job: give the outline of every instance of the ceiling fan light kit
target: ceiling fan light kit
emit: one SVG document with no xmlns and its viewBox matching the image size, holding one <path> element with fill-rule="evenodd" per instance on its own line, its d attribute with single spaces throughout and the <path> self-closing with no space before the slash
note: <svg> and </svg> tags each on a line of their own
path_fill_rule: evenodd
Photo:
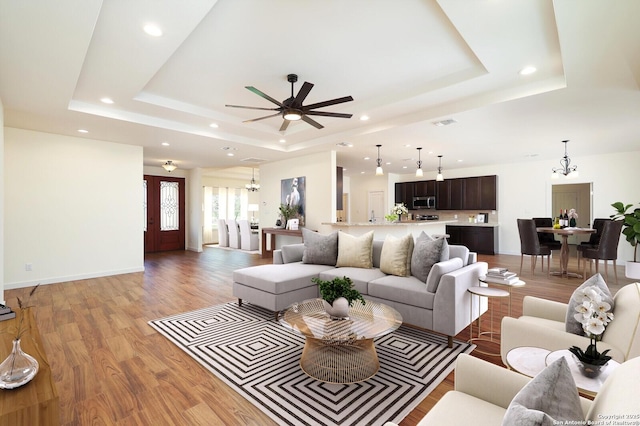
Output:
<svg viewBox="0 0 640 426">
<path fill-rule="evenodd" d="M 244 123 L 257 121 L 278 116 L 282 116 L 284 120 L 279 130 L 282 132 L 287 129 L 291 121 L 297 121 L 301 120 L 318 129 L 325 127 L 308 116 L 317 116 L 341 118 L 351 118 L 352 114 L 315 111 L 318 109 L 346 102 L 353 101 L 353 97 L 349 96 L 316 103 L 308 105 L 302 105 L 314 85 L 305 81 L 297 95 L 294 96 L 294 83 L 298 81 L 298 76 L 295 74 L 287 74 L 287 81 L 291 83 L 291 97 L 281 102 L 257 89 L 252 86 L 245 86 L 245 88 L 276 105 L 276 108 L 254 107 L 249 106 L 231 105 L 227 104 L 226 107 L 260 110 L 275 111 L 275 113 L 265 116 L 253 119 L 243 121 Z"/>
</svg>

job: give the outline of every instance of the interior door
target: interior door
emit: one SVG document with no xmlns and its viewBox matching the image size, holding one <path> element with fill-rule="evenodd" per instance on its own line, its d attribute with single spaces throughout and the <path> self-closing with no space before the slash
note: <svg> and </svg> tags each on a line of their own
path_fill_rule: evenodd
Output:
<svg viewBox="0 0 640 426">
<path fill-rule="evenodd" d="M 145 252 L 153 252 L 185 249 L 185 178 L 180 178 L 144 175 L 145 199 L 145 223 L 144 242 Z"/>
<path fill-rule="evenodd" d="M 383 191 L 370 191 L 368 194 L 368 202 L 369 220 L 373 219 L 379 223 L 384 221 L 385 209 L 385 200 Z"/>
<path fill-rule="evenodd" d="M 553 218 L 559 214 L 560 209 L 569 209 L 574 208 L 578 214 L 577 227 L 587 227 L 591 226 L 591 183 L 583 183 L 581 184 L 561 184 L 552 186 L 552 206 Z M 577 235 L 573 235 L 568 238 L 569 244 L 578 244 L 582 241 L 588 240 L 590 236 Z"/>
</svg>

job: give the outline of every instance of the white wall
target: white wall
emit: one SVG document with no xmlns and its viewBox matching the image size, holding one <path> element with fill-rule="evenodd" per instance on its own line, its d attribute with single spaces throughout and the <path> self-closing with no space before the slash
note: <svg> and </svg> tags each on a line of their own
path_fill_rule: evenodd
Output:
<svg viewBox="0 0 640 426">
<path fill-rule="evenodd" d="M 4 113 L 2 100 L 0 98 L 0 302 L 4 304 L 5 303 L 4 294 L 4 192 L 5 194 L 4 185 Z"/>
<path fill-rule="evenodd" d="M 384 208 L 385 213 L 391 210 L 394 193 L 389 190 L 389 185 L 394 188 L 394 184 L 389 181 L 394 179 L 386 173 L 384 176 L 376 176 L 373 169 L 371 174 L 359 174 L 350 176 L 350 187 L 349 191 L 350 205 L 350 222 L 367 222 L 370 218 L 370 212 L 368 208 L 369 192 L 376 191 L 380 191 L 384 192 L 386 202 Z"/>
<path fill-rule="evenodd" d="M 143 151 L 141 147 L 4 127 L 5 208 L 4 212 L 5 226 L 4 245 L 11 249 L 4 252 L 4 288 L 13 288 L 133 272 L 143 271 L 143 234 L 142 199 Z M 32 264 L 32 271 L 24 270 L 27 263 Z"/>
<path fill-rule="evenodd" d="M 279 215 L 278 209 L 281 197 L 280 190 L 281 180 L 301 176 L 306 178 L 306 208 L 305 227 L 323 232 L 331 231 L 330 227 L 324 227 L 320 223 L 336 221 L 336 155 L 334 151 L 298 157 L 294 159 L 278 161 L 260 166 L 260 210 L 259 214 L 261 227 L 273 227 Z M 300 242 L 300 240 L 289 241 L 285 238 L 278 237 L 276 246 L 280 246 L 283 242 Z"/>
</svg>

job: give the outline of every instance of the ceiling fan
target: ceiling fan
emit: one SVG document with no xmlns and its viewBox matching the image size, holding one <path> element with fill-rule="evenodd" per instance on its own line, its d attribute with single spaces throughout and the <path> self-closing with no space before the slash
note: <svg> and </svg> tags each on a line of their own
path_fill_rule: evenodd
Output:
<svg viewBox="0 0 640 426">
<path fill-rule="evenodd" d="M 320 116 L 344 118 L 351 118 L 352 114 L 326 112 L 313 110 L 354 100 L 349 96 L 307 105 L 302 104 L 314 85 L 308 82 L 303 82 L 305 83 L 294 98 L 294 84 L 298 79 L 297 74 L 288 74 L 287 79 L 291 84 L 291 97 L 281 102 L 264 93 L 252 86 L 245 86 L 248 90 L 277 105 L 277 108 L 268 108 L 233 105 L 224 105 L 228 107 L 261 110 L 278 111 L 274 114 L 244 121 L 242 122 L 253 122 L 281 115 L 283 116 L 284 120 L 279 130 L 284 132 L 292 121 L 302 120 L 318 129 L 323 129 L 322 125 L 308 116 Z"/>
</svg>

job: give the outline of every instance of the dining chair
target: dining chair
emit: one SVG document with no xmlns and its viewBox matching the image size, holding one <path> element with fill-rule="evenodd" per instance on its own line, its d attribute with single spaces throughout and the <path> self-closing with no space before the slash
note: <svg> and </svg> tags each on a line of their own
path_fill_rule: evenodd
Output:
<svg viewBox="0 0 640 426">
<path fill-rule="evenodd" d="M 544 256 L 547 256 L 547 275 L 549 275 L 551 250 L 549 247 L 541 245 L 538 238 L 538 234 L 536 230 L 536 222 L 532 219 L 517 219 L 517 222 L 521 246 L 521 253 L 520 274 L 522 274 L 522 270 L 524 255 L 528 255 L 531 256 L 531 269 L 532 277 L 535 273 L 535 267 L 537 263 L 537 257 L 541 255 L 542 261 L 542 270 L 544 273 Z"/>
<path fill-rule="evenodd" d="M 537 234 L 540 245 L 544 245 L 548 247 L 552 250 L 561 250 L 562 243 L 556 240 L 554 234 L 548 233 L 539 232 Z M 533 218 L 535 223 L 536 227 L 553 227 L 553 219 L 546 217 Z"/>
<path fill-rule="evenodd" d="M 606 220 L 603 225 L 602 234 L 597 248 L 592 248 L 583 250 L 582 254 L 584 262 L 583 267 L 583 276 L 586 276 L 586 271 L 587 261 L 589 264 L 590 275 L 592 270 L 591 260 L 594 260 L 596 264 L 596 274 L 599 270 L 599 261 L 603 259 L 605 266 L 605 271 L 606 279 L 609 280 L 608 271 L 608 260 L 613 261 L 615 279 L 616 285 L 618 282 L 616 262 L 618 245 L 624 221 L 618 221 Z"/>
<path fill-rule="evenodd" d="M 601 236 L 603 227 L 605 222 L 611 220 L 607 218 L 597 218 L 594 219 L 592 228 L 597 231 L 594 233 L 590 234 L 588 241 L 584 241 L 577 245 L 576 248 L 578 264 L 578 270 L 580 270 L 580 266 L 582 254 L 583 251 L 587 249 L 597 249 Z"/>
<path fill-rule="evenodd" d="M 238 221 L 238 225 L 240 232 L 240 249 L 245 250 L 253 251 L 258 250 L 259 242 L 259 236 L 257 232 L 253 232 L 250 225 L 248 220 L 244 219 Z"/>
<path fill-rule="evenodd" d="M 218 222 L 218 236 L 219 246 L 222 247 L 228 247 L 229 245 L 229 235 L 228 233 L 226 221 L 223 219 L 219 219 Z"/>
<path fill-rule="evenodd" d="M 240 235 L 238 227 L 236 220 L 230 219 L 226 221 L 228 230 L 229 238 L 229 247 L 233 248 L 240 249 Z"/>
</svg>

